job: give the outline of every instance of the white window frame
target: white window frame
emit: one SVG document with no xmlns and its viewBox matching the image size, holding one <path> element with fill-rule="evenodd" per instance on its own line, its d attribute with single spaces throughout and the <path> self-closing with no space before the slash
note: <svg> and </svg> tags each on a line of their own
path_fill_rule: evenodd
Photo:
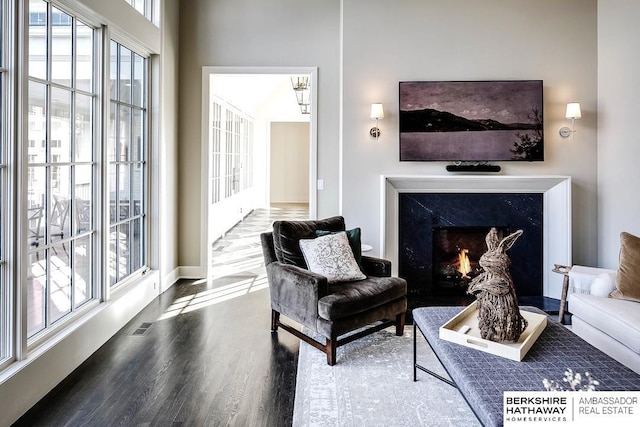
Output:
<svg viewBox="0 0 640 427">
<path fill-rule="evenodd" d="M 143 112 L 143 129 L 144 140 L 142 144 L 141 161 L 135 162 L 140 164 L 144 174 L 143 185 L 141 189 L 144 193 L 141 199 L 143 210 L 139 216 L 142 223 L 141 231 L 142 235 L 141 250 L 142 261 L 140 266 L 111 285 L 109 273 L 111 235 L 110 230 L 112 226 L 109 215 L 108 208 L 105 212 L 105 218 L 104 229 L 106 230 L 104 251 L 105 255 L 104 264 L 105 270 L 105 292 L 108 296 L 112 292 L 116 292 L 139 278 L 149 270 L 152 256 L 150 250 L 150 213 L 152 209 L 151 200 L 151 166 L 150 157 L 151 153 L 150 146 L 153 140 L 151 129 L 152 118 L 150 114 L 152 74 L 152 57 L 144 50 L 115 34 L 110 34 L 105 41 L 107 52 L 105 56 L 106 62 L 110 62 L 111 54 L 110 50 L 112 41 L 138 55 L 142 57 L 145 62 L 145 78 L 142 108 L 136 107 Z M 106 161 L 104 196 L 105 206 L 110 207 L 109 193 L 111 172 L 113 163 L 106 152 L 110 135 L 106 135 L 109 126 L 105 126 L 105 135 L 104 154 Z M 105 91 L 105 100 L 106 106 L 105 121 L 109 121 L 111 104 L 115 101 L 111 99 L 109 69 L 104 69 L 107 81 L 107 87 Z M 118 101 L 117 104 L 131 105 Z M 115 221 L 120 224 L 123 221 Z"/>
<path fill-rule="evenodd" d="M 28 156 L 30 143 L 35 149 L 35 142 L 28 141 L 29 129 L 28 110 L 29 18 L 29 1 L 0 0 L 3 12 L 0 16 L 0 24 L 5 37 L 1 37 L 3 59 L 0 80 L 2 95 L 0 99 L 0 194 L 1 223 L 0 243 L 2 249 L 0 291 L 1 304 L 5 304 L 0 311 L 0 337 L 6 357 L 0 357 L 0 384 L 15 375 L 21 375 L 49 351 L 62 344 L 64 338 L 72 336 L 87 328 L 87 321 L 96 316 L 118 321 L 112 303 L 117 307 L 130 289 L 147 289 L 141 299 L 149 298 L 148 284 L 155 290 L 159 279 L 157 241 L 152 230 L 157 232 L 156 216 L 159 208 L 158 169 L 159 159 L 155 148 L 159 142 L 159 118 L 157 101 L 160 89 L 159 58 L 144 42 L 114 26 L 109 26 L 104 17 L 92 14 L 77 0 L 45 0 L 58 9 L 76 18 L 84 24 L 94 29 L 94 56 L 93 60 L 94 86 L 93 92 L 94 140 L 94 188 L 93 197 L 95 216 L 93 230 L 95 241 L 93 284 L 95 297 L 74 312 L 63 317 L 49 328 L 27 339 L 27 288 L 25 284 L 27 276 L 29 247 L 26 243 L 28 230 L 27 212 L 29 164 Z M 146 174 L 145 189 L 146 229 L 143 242 L 145 253 L 145 267 L 129 277 L 115 289 L 110 289 L 107 283 L 106 255 L 108 248 L 108 201 L 106 143 L 109 100 L 109 44 L 112 39 L 141 55 L 147 61 L 146 82 L 146 99 L 145 148 Z M 97 340 L 105 339 L 105 330 L 99 330 Z M 156 270 L 145 276 L 152 264 Z M 157 6 L 160 0 L 152 0 L 153 5 Z"/>
<path fill-rule="evenodd" d="M 27 318 L 28 314 L 27 303 L 27 270 L 29 266 L 29 247 L 27 243 L 28 221 L 24 220 L 27 214 L 28 184 L 27 178 L 29 171 L 27 156 L 28 150 L 19 151 L 23 171 L 18 193 L 21 210 L 20 215 L 22 219 L 21 232 L 18 244 L 22 258 L 18 266 L 20 281 L 19 301 L 16 308 L 19 313 L 19 344 L 18 359 L 22 358 L 65 329 L 70 327 L 82 316 L 104 300 L 101 286 L 103 273 L 101 247 L 103 238 L 99 230 L 102 206 L 99 196 L 101 194 L 102 182 L 100 167 L 101 161 L 101 135 L 103 111 L 100 101 L 104 79 L 103 61 L 104 55 L 101 44 L 105 31 L 101 25 L 81 13 L 69 9 L 55 0 L 44 0 L 53 7 L 76 18 L 83 24 L 93 29 L 93 93 L 73 87 L 74 92 L 91 96 L 93 100 L 93 159 L 89 162 L 80 162 L 84 165 L 89 163 L 93 169 L 93 188 L 92 193 L 93 223 L 92 230 L 89 234 L 94 241 L 91 245 L 93 266 L 91 274 L 91 297 L 76 307 L 71 299 L 71 311 L 53 322 L 45 318 L 45 328 L 29 337 Z M 21 135 L 18 140 L 24 141 L 29 135 L 29 126 L 28 113 L 29 103 L 28 86 L 30 81 L 49 84 L 53 87 L 59 86 L 51 83 L 52 79 L 33 79 L 28 73 L 29 57 L 29 29 L 30 15 L 29 2 L 25 0 L 22 12 L 24 32 L 23 37 L 24 51 L 20 85 L 22 94 L 18 97 L 23 101 L 19 120 L 22 124 Z M 47 67 L 50 67 L 51 55 L 51 33 L 48 35 Z M 71 164 L 77 163 L 74 159 L 70 159 Z M 20 144 L 21 148 L 26 144 Z"/>
<path fill-rule="evenodd" d="M 139 13 L 157 26 L 159 21 L 159 11 L 160 5 L 159 0 L 123 0 Z M 140 3 L 144 4 L 142 10 L 137 6 Z"/>
<path fill-rule="evenodd" d="M 15 233 L 10 232 L 16 228 L 9 226 L 14 223 L 15 194 L 12 190 L 14 184 L 11 161 L 14 151 L 12 142 L 15 129 L 14 123 L 15 111 L 15 106 L 9 101 L 15 99 L 15 87 L 12 73 L 9 69 L 14 69 L 14 48 L 10 42 L 15 31 L 15 2 L 6 0 L 0 0 L 0 27 L 3 31 L 0 35 L 0 193 L 0 302 L 0 365 L 0 372 L 15 360 L 16 351 L 15 344 L 15 308 L 13 304 L 15 292 L 15 283 L 13 271 L 13 255 L 9 248 L 13 247 Z"/>
</svg>

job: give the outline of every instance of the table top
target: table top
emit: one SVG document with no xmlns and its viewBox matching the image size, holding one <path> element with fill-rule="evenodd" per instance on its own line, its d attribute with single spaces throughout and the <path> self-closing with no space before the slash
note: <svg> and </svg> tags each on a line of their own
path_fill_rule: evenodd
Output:
<svg viewBox="0 0 640 427">
<path fill-rule="evenodd" d="M 567 368 L 583 375 L 588 371 L 600 384 L 596 389 L 602 391 L 640 391 L 640 376 L 580 338 L 553 319 L 549 318 L 546 327 L 522 361 L 515 361 L 443 340 L 439 339 L 439 328 L 463 309 L 463 307 L 425 307 L 412 310 L 413 319 L 449 374 L 480 420 L 485 426 L 502 425 L 503 415 L 503 391 L 544 391 L 543 379 L 553 380 L 564 386 L 562 379 Z M 545 313 L 535 307 L 520 307 L 520 309 L 538 313 Z"/>
</svg>

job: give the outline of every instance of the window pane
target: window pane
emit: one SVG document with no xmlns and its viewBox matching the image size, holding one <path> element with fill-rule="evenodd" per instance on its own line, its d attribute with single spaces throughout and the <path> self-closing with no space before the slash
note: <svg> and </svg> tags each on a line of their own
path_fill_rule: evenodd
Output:
<svg viewBox="0 0 640 427">
<path fill-rule="evenodd" d="M 110 99 L 117 99 L 118 79 L 118 57 L 119 59 L 118 50 L 118 44 L 111 40 L 110 47 Z"/>
<path fill-rule="evenodd" d="M 122 224 L 118 227 L 119 233 L 119 246 L 118 250 L 119 254 L 118 271 L 118 279 L 128 276 L 132 271 L 131 266 L 131 259 L 130 261 L 131 253 L 130 249 L 131 247 L 131 242 L 130 223 L 126 223 Z"/>
<path fill-rule="evenodd" d="M 116 160 L 117 152 L 117 145 L 116 143 L 118 135 L 116 118 L 118 115 L 118 104 L 112 101 L 110 104 L 108 126 L 108 136 L 107 141 L 108 145 L 107 150 L 107 154 L 109 162 L 113 162 Z"/>
<path fill-rule="evenodd" d="M 53 242 L 69 237 L 71 232 L 70 204 L 70 166 L 52 166 L 51 169 L 52 194 L 49 215 L 49 231 L 50 241 Z"/>
<path fill-rule="evenodd" d="M 115 224 L 118 220 L 118 210 L 117 201 L 118 175 L 118 171 L 119 165 L 110 165 L 109 172 L 109 218 L 110 224 Z"/>
<path fill-rule="evenodd" d="M 75 160 L 81 162 L 91 161 L 93 158 L 93 128 L 92 97 L 76 93 L 75 112 Z"/>
<path fill-rule="evenodd" d="M 93 216 L 92 202 L 92 198 L 93 179 L 91 166 L 75 166 L 75 202 L 73 208 L 73 212 L 75 223 L 75 234 L 87 232 L 93 228 L 92 220 Z"/>
<path fill-rule="evenodd" d="M 29 255 L 27 278 L 27 306 L 28 310 L 27 325 L 27 333 L 29 337 L 44 329 L 46 316 L 46 292 L 47 288 L 46 279 L 47 276 L 45 251 L 37 251 Z"/>
<path fill-rule="evenodd" d="M 40 0 L 29 0 L 29 7 L 30 17 L 36 17 L 32 21 L 30 18 L 29 33 L 29 75 L 37 78 L 46 79 L 47 75 L 47 69 L 46 65 L 47 55 L 47 29 L 46 25 L 47 9 L 47 3 Z"/>
<path fill-rule="evenodd" d="M 30 167 L 28 170 L 28 194 L 27 219 L 28 225 L 27 242 L 29 249 L 37 248 L 44 243 L 46 228 L 46 222 L 44 219 L 46 216 L 46 207 L 45 203 L 46 197 L 46 167 Z"/>
<path fill-rule="evenodd" d="M 109 281 L 110 287 L 117 283 L 117 272 L 118 250 L 117 252 L 118 239 L 117 226 L 115 226 L 110 228 L 109 239 L 109 252 L 108 257 L 109 267 L 108 269 Z"/>
<path fill-rule="evenodd" d="M 145 1 L 147 0 L 133 0 L 133 7 L 141 13 L 141 14 L 145 15 Z"/>
<path fill-rule="evenodd" d="M 118 198 L 119 206 L 119 221 L 129 218 L 131 216 L 130 205 L 131 196 L 130 198 L 131 186 L 131 171 L 132 165 L 128 164 L 117 165 L 119 174 L 118 178 L 119 182 Z"/>
<path fill-rule="evenodd" d="M 145 70 L 144 59 L 140 56 L 134 53 L 134 67 L 133 74 L 134 78 L 133 85 L 133 104 L 140 107 L 144 107 L 144 97 L 145 89 L 144 82 Z"/>
<path fill-rule="evenodd" d="M 91 244 L 91 237 L 87 236 L 76 240 L 73 244 L 73 267 L 74 275 L 73 279 L 74 291 L 74 309 L 86 301 L 94 297 L 91 292 L 92 259 Z"/>
<path fill-rule="evenodd" d="M 49 300 L 51 323 L 56 321 L 71 311 L 71 270 L 68 244 L 55 244 L 49 251 L 50 259 L 50 264 L 49 269 L 50 273 L 48 282 L 50 291 Z"/>
<path fill-rule="evenodd" d="M 118 110 L 119 114 L 118 123 L 118 138 L 117 155 L 119 160 L 125 161 L 130 159 L 131 137 L 131 133 L 132 117 L 131 119 L 132 110 L 130 107 L 126 107 L 121 105 Z"/>
<path fill-rule="evenodd" d="M 131 103 L 131 97 L 132 69 L 131 65 L 132 52 L 128 49 L 120 45 L 119 65 L 119 100 L 126 103 Z"/>
<path fill-rule="evenodd" d="M 143 159 L 143 155 L 144 121 L 143 112 L 138 109 L 133 109 L 132 112 L 133 115 L 132 120 L 132 128 L 133 134 L 131 151 L 130 160 L 135 161 L 139 161 Z"/>
<path fill-rule="evenodd" d="M 143 200 L 144 190 L 143 186 L 144 184 L 144 166 L 140 164 L 135 164 L 131 166 L 131 194 L 133 206 L 133 210 L 130 214 L 130 217 L 140 215 L 144 212 Z"/>
<path fill-rule="evenodd" d="M 52 66 L 51 70 L 52 76 L 52 81 L 71 88 L 72 64 L 72 45 L 73 47 L 71 17 L 65 13 L 55 8 L 52 8 Z"/>
<path fill-rule="evenodd" d="M 70 161 L 71 135 L 71 92 L 67 90 L 56 88 L 51 88 L 51 137 L 50 150 L 52 163 L 64 162 L 67 163 Z"/>
<path fill-rule="evenodd" d="M 137 218 L 132 223 L 132 237 L 131 241 L 132 259 L 132 270 L 134 271 L 142 267 L 143 253 L 143 235 L 142 218 Z"/>
<path fill-rule="evenodd" d="M 77 21 L 76 30 L 77 37 L 76 42 L 76 82 L 75 87 L 85 91 L 92 91 L 93 89 L 94 58 L 93 49 L 94 42 L 93 29 Z"/>
<path fill-rule="evenodd" d="M 30 164 L 46 162 L 46 85 L 33 82 L 29 82 L 29 100 L 28 151 L 28 159 Z"/>
<path fill-rule="evenodd" d="M 110 284 L 113 285 L 123 278 L 127 276 L 131 270 L 129 266 L 129 223 L 125 223 L 111 228 L 110 250 L 109 257 L 110 264 L 109 268 Z"/>
</svg>

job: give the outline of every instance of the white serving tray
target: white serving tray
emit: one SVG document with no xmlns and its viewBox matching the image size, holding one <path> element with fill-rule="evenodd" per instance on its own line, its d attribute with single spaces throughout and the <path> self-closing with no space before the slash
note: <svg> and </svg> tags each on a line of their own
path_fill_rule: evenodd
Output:
<svg viewBox="0 0 640 427">
<path fill-rule="evenodd" d="M 484 339 L 480 337 L 480 331 L 478 324 L 476 301 L 475 301 L 439 328 L 439 337 L 441 339 L 516 361 L 521 361 L 545 328 L 547 323 L 547 316 L 522 310 L 520 312 L 523 317 L 528 321 L 528 326 L 519 338 L 518 342 L 510 343 L 500 343 Z M 464 333 L 459 330 L 465 330 L 468 326 L 468 331 Z"/>
</svg>

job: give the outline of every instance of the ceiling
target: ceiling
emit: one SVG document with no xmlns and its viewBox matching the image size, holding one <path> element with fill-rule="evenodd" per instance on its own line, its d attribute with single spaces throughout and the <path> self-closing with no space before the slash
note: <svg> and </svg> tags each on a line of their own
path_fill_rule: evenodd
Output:
<svg viewBox="0 0 640 427">
<path fill-rule="evenodd" d="M 302 115 L 296 100 L 295 94 L 292 87 L 290 74 L 211 74 L 210 79 L 211 94 L 220 98 L 244 112 L 256 117 L 260 116 L 281 117 L 295 117 L 298 121 L 301 115 L 306 117 L 310 115 Z"/>
</svg>

